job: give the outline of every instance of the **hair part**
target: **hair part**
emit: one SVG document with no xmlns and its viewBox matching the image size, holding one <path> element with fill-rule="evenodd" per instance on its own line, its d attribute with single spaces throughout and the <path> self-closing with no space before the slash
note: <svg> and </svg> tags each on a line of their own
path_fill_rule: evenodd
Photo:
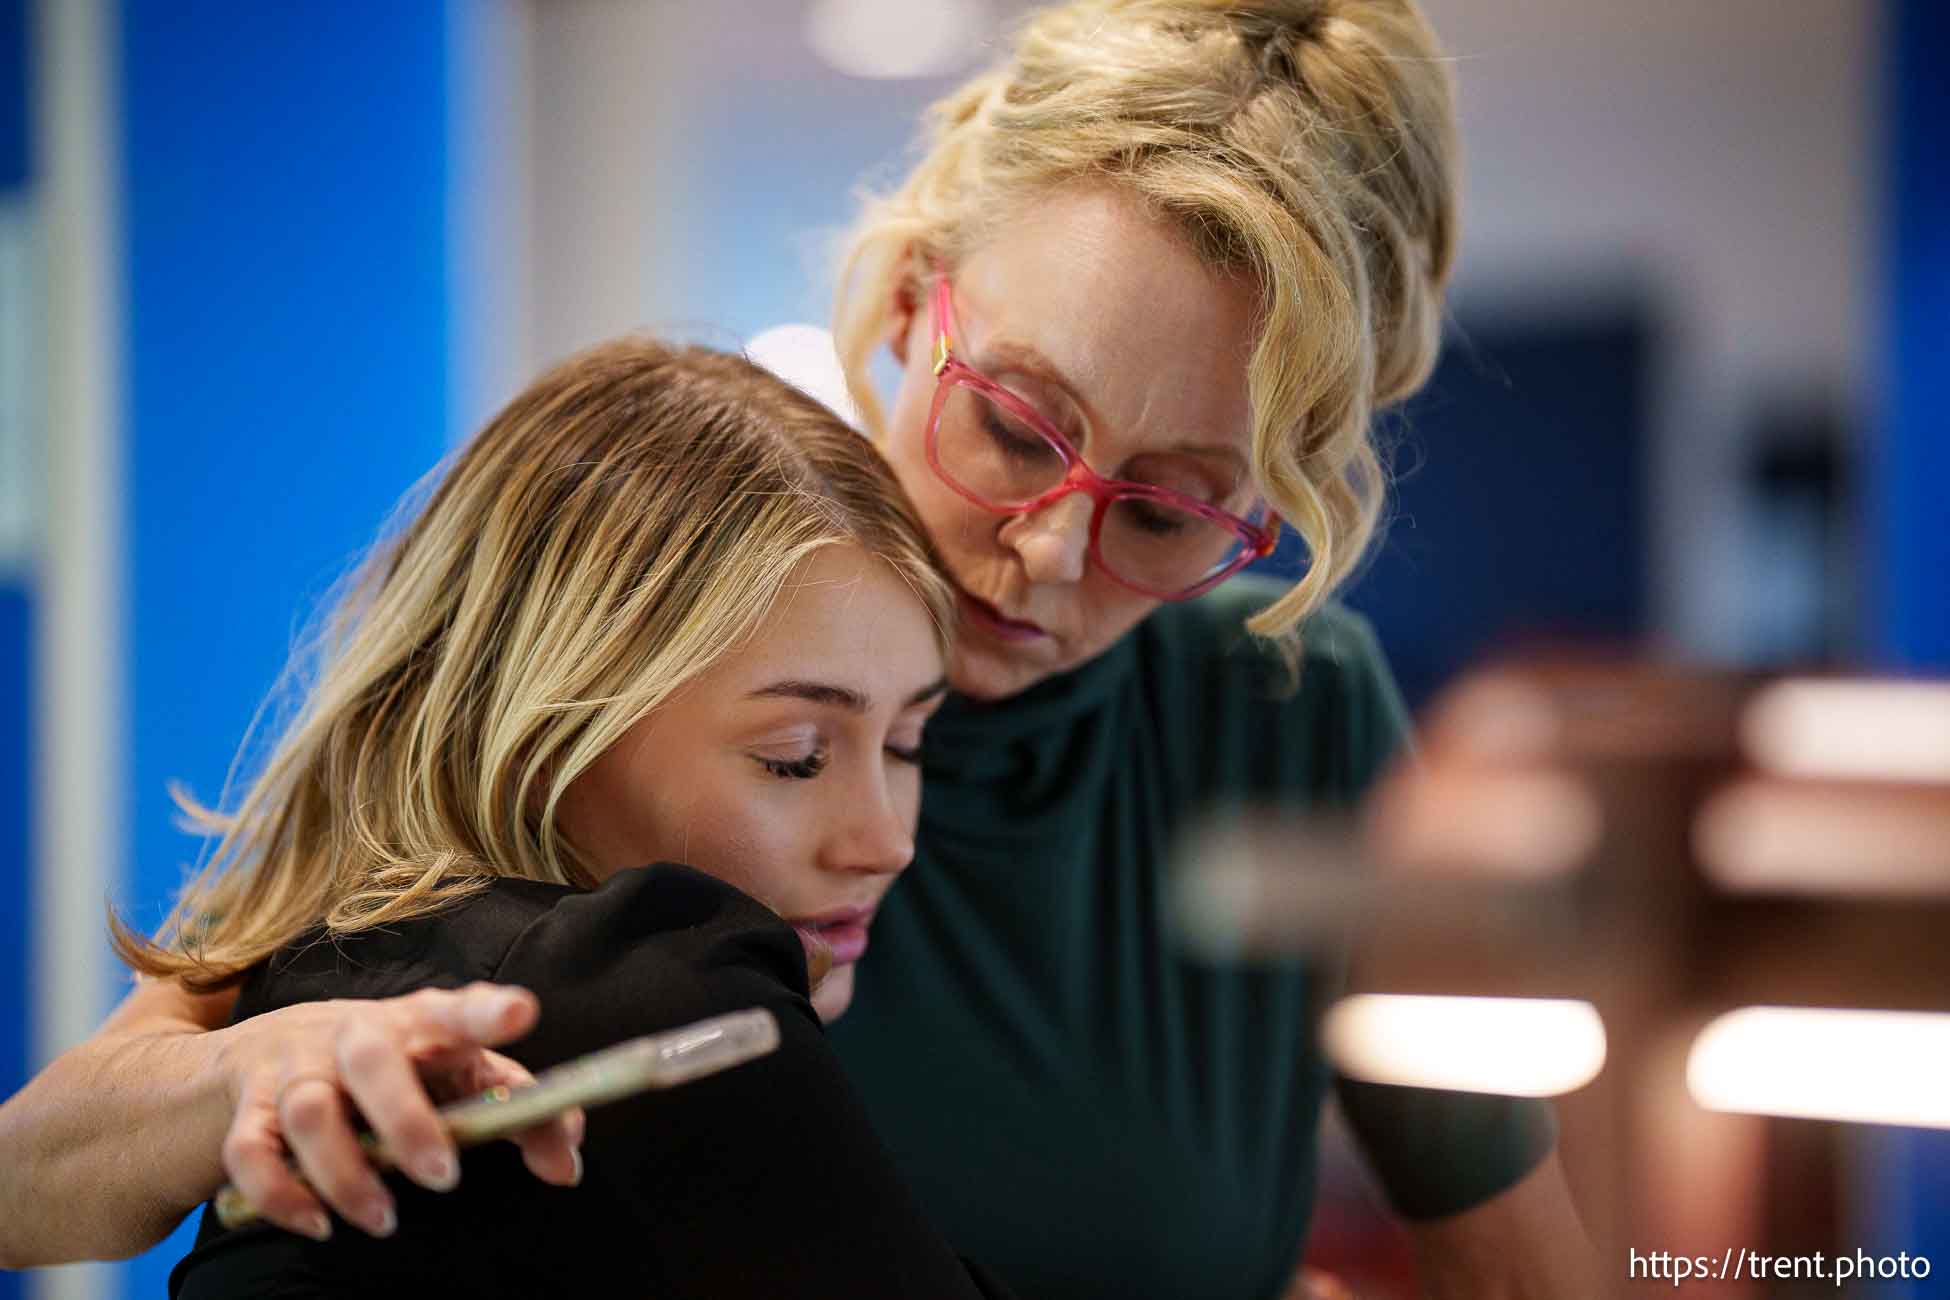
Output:
<svg viewBox="0 0 1950 1300">
<path fill-rule="evenodd" d="M 247 968 L 319 925 L 330 937 L 422 916 L 469 896 L 497 875 L 589 887 L 596 877 L 555 821 L 564 790 L 632 725 L 755 633 L 796 566 L 823 546 L 852 544 L 887 563 L 931 613 L 945 654 L 953 620 L 953 593 L 892 474 L 871 444 L 824 407 L 742 357 L 629 338 L 594 348 L 554 368 L 511 402 L 445 468 L 424 507 L 373 549 L 280 683 L 287 692 L 316 681 L 234 811 L 225 814 L 176 795 L 192 824 L 217 841 L 151 943 L 110 915 L 114 949 L 135 970 L 205 990 L 234 983 Z"/>
<path fill-rule="evenodd" d="M 1257 487 L 1308 548 L 1301 580 L 1245 625 L 1293 654 L 1301 622 L 1355 570 L 1375 533 L 1388 482 L 1370 430 L 1377 412 L 1417 391 L 1433 370 L 1456 237 L 1456 147 L 1452 85 L 1434 34 L 1412 0 L 1077 0 L 1033 13 L 1016 34 L 1012 56 L 933 105 L 919 163 L 893 192 L 867 199 L 842 259 L 834 331 L 852 396 L 874 436 L 884 436 L 885 414 L 867 374 L 873 353 L 889 339 L 903 295 L 917 302 L 931 264 L 955 265 L 1038 197 L 1067 184 L 1117 184 L 1137 195 L 1216 273 L 1248 273 L 1259 289 L 1258 333 L 1247 371 L 1253 418 L 1249 456 Z"/>
</svg>

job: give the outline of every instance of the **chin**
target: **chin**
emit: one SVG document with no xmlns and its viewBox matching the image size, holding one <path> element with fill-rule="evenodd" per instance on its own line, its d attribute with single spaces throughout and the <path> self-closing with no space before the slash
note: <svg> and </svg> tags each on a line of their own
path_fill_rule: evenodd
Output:
<svg viewBox="0 0 1950 1300">
<path fill-rule="evenodd" d="M 948 675 L 951 688 L 965 697 L 986 702 L 998 701 L 1022 693 L 1061 669 L 1026 663 L 1011 657 L 978 649 L 958 649 Z"/>
<path fill-rule="evenodd" d="M 838 1019 L 849 1007 L 853 997 L 854 985 L 854 968 L 850 965 L 833 969 L 812 994 L 811 1002 L 822 1023 L 829 1024 Z"/>
</svg>

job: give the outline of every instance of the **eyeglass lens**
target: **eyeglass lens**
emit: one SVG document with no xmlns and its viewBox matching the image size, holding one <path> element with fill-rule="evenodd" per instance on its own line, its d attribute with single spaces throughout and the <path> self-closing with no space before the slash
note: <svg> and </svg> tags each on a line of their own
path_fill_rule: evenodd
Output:
<svg viewBox="0 0 1950 1300">
<path fill-rule="evenodd" d="M 1069 468 L 1058 448 L 1008 408 L 973 386 L 954 382 L 944 401 L 935 440 L 941 471 L 961 489 L 999 508 L 1022 506 L 1061 484 Z M 1237 531 L 1191 511 L 1152 498 L 1126 495 L 1114 498 L 1106 507 L 1098 541 L 1099 558 L 1117 576 L 1140 587 L 1170 593 L 1188 590 L 1233 561 L 1245 544 Z M 1141 467 L 1130 474 L 1132 481 L 1200 497 L 1196 482 L 1152 480 Z"/>
</svg>

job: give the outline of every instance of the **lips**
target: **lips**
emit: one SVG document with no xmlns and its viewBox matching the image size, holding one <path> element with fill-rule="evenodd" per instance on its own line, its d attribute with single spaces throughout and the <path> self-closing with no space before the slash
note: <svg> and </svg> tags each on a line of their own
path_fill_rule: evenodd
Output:
<svg viewBox="0 0 1950 1300">
<path fill-rule="evenodd" d="M 958 601 L 964 620 L 999 640 L 1014 643 L 1025 643 L 1045 637 L 1049 634 L 1039 625 L 1029 621 L 1011 619 L 1004 615 L 994 606 L 958 588 Z"/>
<path fill-rule="evenodd" d="M 791 923 L 808 948 L 809 958 L 812 950 L 811 940 L 815 938 L 829 949 L 833 965 L 849 964 L 859 960 L 868 947 L 868 934 L 874 914 L 874 908 L 841 908 L 814 917 L 794 919 Z"/>
</svg>

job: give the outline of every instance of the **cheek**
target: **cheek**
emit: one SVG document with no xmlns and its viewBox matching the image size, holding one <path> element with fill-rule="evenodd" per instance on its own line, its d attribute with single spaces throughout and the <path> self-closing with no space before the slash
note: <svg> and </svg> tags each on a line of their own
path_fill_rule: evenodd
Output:
<svg viewBox="0 0 1950 1300">
<path fill-rule="evenodd" d="M 904 765 L 891 781 L 895 808 L 910 836 L 917 831 L 921 797 L 922 780 L 919 768 Z"/>
<path fill-rule="evenodd" d="M 881 447 L 883 453 L 903 476 L 911 472 L 911 465 L 926 468 L 926 433 L 931 411 L 934 382 L 932 376 L 910 365 L 904 370 L 900 385 L 888 414 L 888 420 Z"/>
<path fill-rule="evenodd" d="M 937 382 L 926 365 L 908 365 L 890 412 L 881 450 L 936 545 L 966 545 L 979 536 L 993 534 L 996 517 L 965 501 L 942 481 L 927 461 L 927 436 Z"/>
<path fill-rule="evenodd" d="M 659 779 L 654 764 L 642 763 L 627 742 L 604 756 L 570 785 L 557 810 L 556 828 L 602 876 L 668 856 L 669 829 L 678 819 L 674 803 L 663 795 L 683 793 Z"/>
<path fill-rule="evenodd" d="M 966 501 L 943 482 L 925 459 L 925 446 L 917 439 L 907 443 L 896 433 L 892 434 L 883 452 L 932 542 L 949 558 L 998 547 L 997 535 L 1001 518 Z"/>
<path fill-rule="evenodd" d="M 791 854 L 799 823 L 789 802 L 765 798 L 763 790 L 749 792 L 743 798 L 715 799 L 696 807 L 685 828 L 685 857 L 680 860 L 728 882 L 770 905 L 779 899 L 791 873 Z"/>
</svg>

